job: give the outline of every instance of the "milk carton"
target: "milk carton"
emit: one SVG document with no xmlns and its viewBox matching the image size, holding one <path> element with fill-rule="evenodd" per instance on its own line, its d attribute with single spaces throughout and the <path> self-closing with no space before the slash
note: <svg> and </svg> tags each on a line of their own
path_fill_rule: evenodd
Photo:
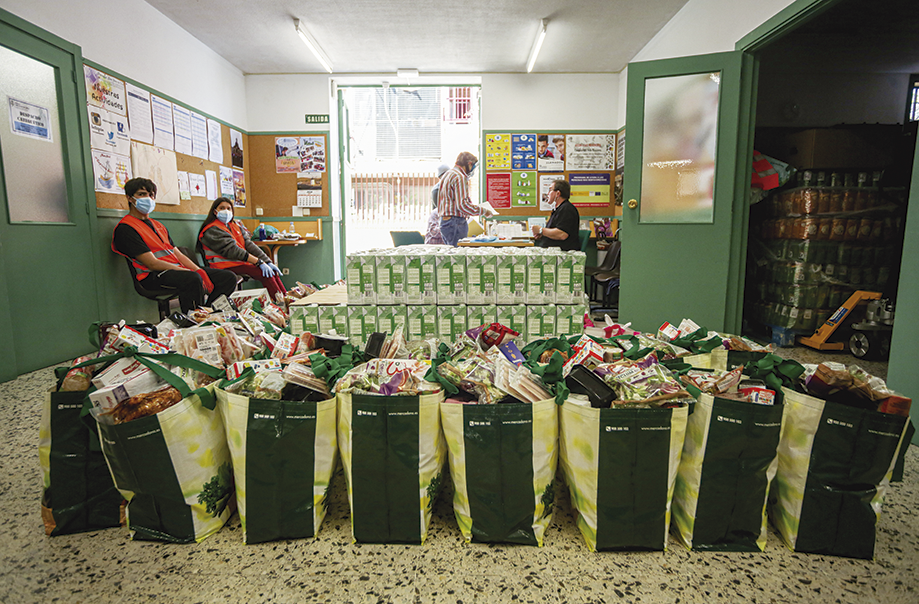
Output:
<svg viewBox="0 0 919 604">
<path fill-rule="evenodd" d="M 508 248 L 497 256 L 496 285 L 496 299 L 498 304 L 518 304 L 526 302 L 527 255 L 518 249 Z"/>
<path fill-rule="evenodd" d="M 392 306 L 380 306 L 376 307 L 377 315 L 377 331 L 386 333 L 390 335 L 394 333 L 397 327 L 405 325 L 407 318 L 407 307 L 403 305 L 394 305 Z"/>
<path fill-rule="evenodd" d="M 466 261 L 465 250 L 454 248 L 445 248 L 435 256 L 437 305 L 466 304 Z"/>
<path fill-rule="evenodd" d="M 467 319 L 467 329 L 481 326 L 482 325 L 498 322 L 496 305 L 471 305 L 466 307 Z"/>
<path fill-rule="evenodd" d="M 378 331 L 377 307 L 369 306 L 347 306 L 348 326 L 348 334 L 352 345 L 363 348 L 371 334 Z"/>
<path fill-rule="evenodd" d="M 512 329 L 520 334 L 520 336 L 517 341 L 521 341 L 526 342 L 527 326 L 527 309 L 526 305 L 521 304 L 519 305 L 499 305 L 496 307 L 497 311 L 497 320 L 496 322 Z"/>
<path fill-rule="evenodd" d="M 583 305 L 556 305 L 556 333 L 561 336 L 578 335 L 583 332 L 583 318 L 587 308 Z"/>
<path fill-rule="evenodd" d="M 320 306 L 318 312 L 320 333 L 325 334 L 335 333 L 342 336 L 348 336 L 350 330 L 348 322 L 348 305 L 336 305 L 334 306 Z"/>
<path fill-rule="evenodd" d="M 556 304 L 579 304 L 583 302 L 584 286 L 584 274 L 586 262 L 586 255 L 582 252 L 563 252 L 559 254 L 557 268 Z"/>
<path fill-rule="evenodd" d="M 455 343 L 467 329 L 467 307 L 464 305 L 454 305 L 452 306 L 437 306 L 437 314 L 438 332 L 437 337 L 441 340 L 449 344 Z"/>
<path fill-rule="evenodd" d="M 435 257 L 432 251 L 415 247 L 406 252 L 405 287 L 405 303 L 410 305 L 437 304 L 435 272 L 436 274 Z"/>
<path fill-rule="evenodd" d="M 477 305 L 496 304 L 496 286 L 497 256 L 493 250 L 469 248 L 466 255 L 466 278 L 467 282 L 466 303 Z"/>
<path fill-rule="evenodd" d="M 556 336 L 556 305 L 535 305 L 533 306 L 527 306 L 527 314 L 526 331 L 527 341 L 531 341 Z"/>
<path fill-rule="evenodd" d="M 346 276 L 348 299 L 348 303 L 352 305 L 369 304 L 376 304 L 376 294 L 375 290 L 376 284 L 375 272 L 376 265 L 375 252 L 359 252 L 348 256 L 346 262 Z"/>
<path fill-rule="evenodd" d="M 526 258 L 527 266 L 526 295 L 527 305 L 554 303 L 556 299 L 555 291 L 557 267 L 557 254 L 552 250 L 544 250 L 540 248 L 526 250 Z"/>
<path fill-rule="evenodd" d="M 290 307 L 290 318 L 291 334 L 295 335 L 299 335 L 305 332 L 314 334 L 320 333 L 319 320 L 319 307 L 316 305 L 294 305 Z"/>
<path fill-rule="evenodd" d="M 415 305 L 407 307 L 407 318 L 406 322 L 407 332 L 405 336 L 407 340 L 412 340 L 433 338 L 437 337 L 437 307 L 432 305 Z"/>
</svg>

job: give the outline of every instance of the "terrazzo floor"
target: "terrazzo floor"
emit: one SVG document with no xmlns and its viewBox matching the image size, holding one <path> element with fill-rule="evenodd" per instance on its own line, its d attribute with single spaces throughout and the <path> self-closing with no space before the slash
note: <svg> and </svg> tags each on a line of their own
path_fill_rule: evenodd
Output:
<svg viewBox="0 0 919 604">
<path fill-rule="evenodd" d="M 130 541 L 124 528 L 50 538 L 44 535 L 39 506 L 41 478 L 37 452 L 38 427 L 44 392 L 52 385 L 52 371 L 45 368 L 0 385 L 0 444 L 5 452 L 0 474 L 0 603 L 272 602 L 389 603 L 397 604 L 498 602 L 581 603 L 809 602 L 907 604 L 919 603 L 919 465 L 919 450 L 913 445 L 908 452 L 904 482 L 892 484 L 879 522 L 875 561 L 791 553 L 771 528 L 765 553 L 689 553 L 671 537 L 667 552 L 589 553 L 580 535 L 564 488 L 543 548 L 464 543 L 452 513 L 449 491 L 441 493 L 425 545 L 352 545 L 346 491 L 340 473 L 333 486 L 330 510 L 316 538 L 244 546 L 237 515 L 220 532 L 193 546 Z"/>
</svg>

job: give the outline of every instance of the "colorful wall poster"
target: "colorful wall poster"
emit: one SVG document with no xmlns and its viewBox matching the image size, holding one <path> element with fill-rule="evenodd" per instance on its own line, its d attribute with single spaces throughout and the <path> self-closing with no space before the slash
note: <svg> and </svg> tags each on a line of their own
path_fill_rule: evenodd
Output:
<svg viewBox="0 0 919 604">
<path fill-rule="evenodd" d="M 485 170 L 511 170 L 511 138 L 509 134 L 486 134 L 485 141 Z"/>
<path fill-rule="evenodd" d="M 491 173 L 486 175 L 486 200 L 496 209 L 506 209 L 511 207 L 511 173 Z"/>
<path fill-rule="evenodd" d="M 105 73 L 84 65 L 84 75 L 88 104 L 94 105 L 123 116 L 127 113 L 124 82 Z"/>
<path fill-rule="evenodd" d="M 231 163 L 231 166 L 242 169 L 244 166 L 244 159 L 242 133 L 230 128 Z"/>
<path fill-rule="evenodd" d="M 511 156 L 512 160 L 512 168 L 515 170 L 536 170 L 536 136 L 533 134 L 513 134 L 511 140 L 512 152 Z"/>
<path fill-rule="evenodd" d="M 299 141 L 299 154 L 300 162 L 298 172 L 325 172 L 326 167 L 325 140 L 324 136 L 316 136 L 312 137 L 301 137 Z"/>
<path fill-rule="evenodd" d="M 235 192 L 233 182 L 233 169 L 223 166 L 219 166 L 219 188 L 220 196 L 226 197 L 232 199 L 235 197 Z"/>
<path fill-rule="evenodd" d="M 88 105 L 90 137 L 90 147 L 121 155 L 129 155 L 131 137 L 127 118 L 99 107 Z"/>
<path fill-rule="evenodd" d="M 317 177 L 298 177 L 297 184 L 297 207 L 302 208 L 322 208 L 322 191 L 321 178 Z"/>
<path fill-rule="evenodd" d="M 122 194 L 125 182 L 132 178 L 131 159 L 126 155 L 117 155 L 104 150 L 93 149 L 92 154 L 94 177 L 94 188 L 96 192 Z"/>
<path fill-rule="evenodd" d="M 554 209 L 554 205 L 550 204 L 548 198 L 549 187 L 553 184 L 555 180 L 564 178 L 564 174 L 539 174 L 539 211 L 551 211 Z"/>
<path fill-rule="evenodd" d="M 511 185 L 512 183 L 511 198 L 513 207 L 530 207 L 534 208 L 538 207 L 537 180 L 537 175 L 535 171 L 512 172 Z"/>
<path fill-rule="evenodd" d="M 246 207 L 246 193 L 244 171 L 233 169 L 233 182 L 235 202 L 234 205 L 238 207 Z"/>
<path fill-rule="evenodd" d="M 168 205 L 179 205 L 179 199 L 176 155 L 173 151 L 132 141 L 131 146 L 131 157 L 133 174 L 137 176 L 152 179 L 157 185 L 157 194 L 156 201 L 157 205 L 163 204 Z"/>
<path fill-rule="evenodd" d="M 536 139 L 538 171 L 552 171 L 559 172 L 564 171 L 565 165 L 565 136 L 558 134 L 538 134 Z"/>
<path fill-rule="evenodd" d="M 567 149 L 566 166 L 567 170 L 615 170 L 616 134 L 568 134 L 567 139 Z"/>
<path fill-rule="evenodd" d="M 617 135 L 617 154 L 616 167 L 617 171 L 621 171 L 625 165 L 625 131 L 623 128 Z"/>
<path fill-rule="evenodd" d="M 571 186 L 571 192 L 570 201 L 577 207 L 608 207 L 611 199 L 611 177 L 609 173 L 595 173 L 593 174 L 570 174 L 568 179 Z"/>
<path fill-rule="evenodd" d="M 300 165 L 299 146 L 300 142 L 298 137 L 276 137 L 276 173 L 296 172 L 300 172 Z"/>
</svg>

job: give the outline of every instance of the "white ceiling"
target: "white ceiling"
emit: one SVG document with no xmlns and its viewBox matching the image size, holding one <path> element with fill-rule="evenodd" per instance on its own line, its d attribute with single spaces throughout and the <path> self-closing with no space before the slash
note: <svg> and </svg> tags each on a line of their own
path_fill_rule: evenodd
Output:
<svg viewBox="0 0 919 604">
<path fill-rule="evenodd" d="M 331 60 L 335 73 L 391 73 L 400 68 L 415 68 L 424 73 L 494 73 L 525 72 L 525 65 L 541 19 L 549 19 L 547 35 L 533 72 L 555 73 L 613 73 L 621 71 L 636 54 L 688 0 L 461 0 L 455 3 L 438 0 L 323 0 L 147 0 L 147 2 L 246 74 L 283 73 L 325 73 L 295 32 L 294 19 L 299 17 Z"/>
</svg>

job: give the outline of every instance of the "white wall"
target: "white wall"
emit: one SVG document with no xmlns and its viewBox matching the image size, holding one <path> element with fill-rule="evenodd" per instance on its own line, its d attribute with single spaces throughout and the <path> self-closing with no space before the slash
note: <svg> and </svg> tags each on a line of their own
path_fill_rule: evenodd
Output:
<svg viewBox="0 0 919 604">
<path fill-rule="evenodd" d="M 241 129 L 247 130 L 245 81 L 242 72 L 142 0 L 0 0 L 0 7 L 31 23 L 81 47 L 84 58 L 92 61 Z"/>
<path fill-rule="evenodd" d="M 735 43 L 788 5 L 792 4 L 793 0 L 690 0 L 632 60 L 643 61 L 728 51 L 734 50 Z"/>
<path fill-rule="evenodd" d="M 330 76 L 317 74 L 285 74 L 283 75 L 249 75 L 245 76 L 246 103 L 248 110 L 247 120 L 249 132 L 284 132 L 321 131 L 329 129 L 330 124 L 305 124 L 305 114 L 329 114 L 333 121 L 337 110 L 336 101 L 330 96 Z"/>
</svg>

